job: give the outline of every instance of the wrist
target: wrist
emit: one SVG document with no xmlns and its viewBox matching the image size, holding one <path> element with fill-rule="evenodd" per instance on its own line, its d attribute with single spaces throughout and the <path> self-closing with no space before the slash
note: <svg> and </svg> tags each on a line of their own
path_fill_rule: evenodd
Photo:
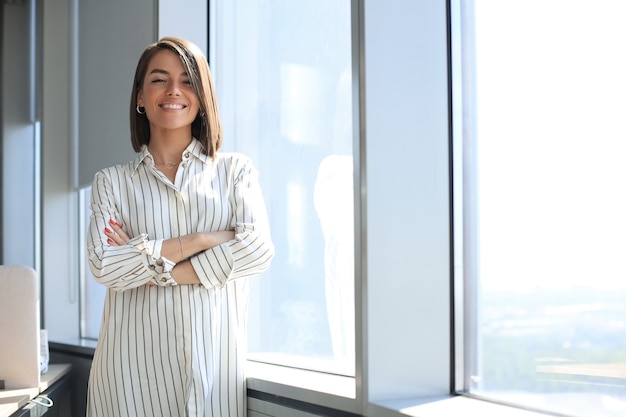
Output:
<svg viewBox="0 0 626 417">
<path fill-rule="evenodd" d="M 183 244 L 186 255 L 185 259 L 187 259 L 194 255 L 198 253 L 206 250 L 211 247 L 211 238 L 210 233 L 204 232 L 198 232 L 185 236 L 183 240 Z"/>
<path fill-rule="evenodd" d="M 186 259 L 183 242 L 181 237 L 179 235 L 178 240 L 180 248 L 180 253 L 181 261 Z"/>
<path fill-rule="evenodd" d="M 201 282 L 193 269 L 193 267 L 190 260 L 186 260 L 177 264 L 173 269 L 171 273 L 174 281 L 179 285 L 184 285 L 197 284 Z"/>
</svg>

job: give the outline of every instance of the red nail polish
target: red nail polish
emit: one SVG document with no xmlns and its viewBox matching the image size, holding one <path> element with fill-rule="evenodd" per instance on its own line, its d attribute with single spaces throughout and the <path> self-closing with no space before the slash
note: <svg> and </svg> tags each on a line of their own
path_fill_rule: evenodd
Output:
<svg viewBox="0 0 626 417">
<path fill-rule="evenodd" d="M 108 228 L 106 228 L 104 229 L 106 234 L 111 234 L 112 232 L 113 231 Z"/>
<path fill-rule="evenodd" d="M 111 219 L 109 222 L 110 224 L 115 226 L 119 226 L 119 225 L 115 220 Z"/>
<path fill-rule="evenodd" d="M 110 244 L 113 244 L 114 242 L 112 238 L 108 238 L 107 242 Z"/>
</svg>

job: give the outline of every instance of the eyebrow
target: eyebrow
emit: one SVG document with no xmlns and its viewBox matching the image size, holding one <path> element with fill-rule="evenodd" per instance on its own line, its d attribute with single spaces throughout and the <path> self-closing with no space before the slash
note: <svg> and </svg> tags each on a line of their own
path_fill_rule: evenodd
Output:
<svg viewBox="0 0 626 417">
<path fill-rule="evenodd" d="M 164 69 L 156 68 L 149 72 L 149 74 L 160 74 L 169 75 L 170 73 Z M 189 76 L 187 72 L 185 71 L 181 73 L 181 76 Z"/>
</svg>

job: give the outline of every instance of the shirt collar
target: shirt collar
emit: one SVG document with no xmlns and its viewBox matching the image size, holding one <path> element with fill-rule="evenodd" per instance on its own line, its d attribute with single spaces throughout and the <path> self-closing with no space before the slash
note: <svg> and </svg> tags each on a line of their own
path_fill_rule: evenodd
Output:
<svg viewBox="0 0 626 417">
<path fill-rule="evenodd" d="M 183 157 L 187 154 L 192 155 L 199 160 L 205 164 L 209 162 L 210 158 L 202 152 L 203 146 L 197 139 L 193 138 L 191 142 L 188 146 L 183 152 Z M 143 145 L 141 150 L 136 158 L 131 163 L 132 173 L 134 174 L 142 163 L 146 163 L 150 166 L 154 166 L 154 161 L 151 155 L 148 150 L 147 145 Z"/>
</svg>

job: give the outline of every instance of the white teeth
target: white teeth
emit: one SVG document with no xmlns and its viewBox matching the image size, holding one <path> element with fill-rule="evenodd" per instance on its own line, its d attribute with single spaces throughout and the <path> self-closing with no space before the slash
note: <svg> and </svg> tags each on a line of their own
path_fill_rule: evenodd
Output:
<svg viewBox="0 0 626 417">
<path fill-rule="evenodd" d="M 161 107 L 167 109 L 183 109 L 184 107 L 183 105 L 179 104 L 162 104 Z"/>
</svg>

